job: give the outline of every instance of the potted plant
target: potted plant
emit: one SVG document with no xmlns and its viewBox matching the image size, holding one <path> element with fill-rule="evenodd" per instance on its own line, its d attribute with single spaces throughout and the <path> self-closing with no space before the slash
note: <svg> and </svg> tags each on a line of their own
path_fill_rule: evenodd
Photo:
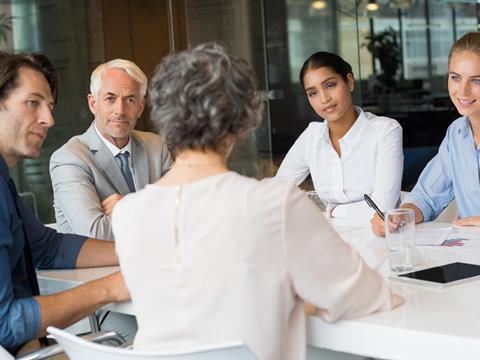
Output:
<svg viewBox="0 0 480 360">
<path fill-rule="evenodd" d="M 367 42 L 363 44 L 371 53 L 373 57 L 379 60 L 382 73 L 377 77 L 383 88 L 383 92 L 389 92 L 395 88 L 397 75 L 399 69 L 402 61 L 401 56 L 399 43 L 397 41 L 397 33 L 391 26 L 389 28 L 381 32 L 367 36 L 365 38 Z"/>
</svg>

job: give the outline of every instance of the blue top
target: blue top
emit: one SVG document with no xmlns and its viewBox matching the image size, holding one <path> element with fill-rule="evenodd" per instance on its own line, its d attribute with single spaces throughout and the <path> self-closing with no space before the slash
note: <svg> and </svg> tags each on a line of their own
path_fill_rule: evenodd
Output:
<svg viewBox="0 0 480 360">
<path fill-rule="evenodd" d="M 452 200 L 456 199 L 459 217 L 476 216 L 480 215 L 480 184 L 479 171 L 480 149 L 476 148 L 468 117 L 461 117 L 453 122 L 448 128 L 447 133 L 440 146 L 438 153 L 427 165 L 421 174 L 413 190 L 404 198 L 403 203 L 412 203 L 422 211 L 425 221 L 433 221 Z"/>
<path fill-rule="evenodd" d="M 41 269 L 54 268 L 71 268 L 75 267 L 77 256 L 86 238 L 82 236 L 58 234 L 55 230 L 46 227 L 41 223 L 30 209 L 18 196 L 16 192 L 12 193 L 8 183 L 10 179 L 9 170 L 4 160 L 0 154 L 0 345 L 13 353 L 26 342 L 36 337 L 39 331 L 41 322 L 40 307 L 37 301 L 33 298 L 34 292 L 28 273 L 24 251 L 25 240 L 29 243 L 34 266 Z M 16 200 L 18 205 L 18 212 L 15 204 Z"/>
</svg>

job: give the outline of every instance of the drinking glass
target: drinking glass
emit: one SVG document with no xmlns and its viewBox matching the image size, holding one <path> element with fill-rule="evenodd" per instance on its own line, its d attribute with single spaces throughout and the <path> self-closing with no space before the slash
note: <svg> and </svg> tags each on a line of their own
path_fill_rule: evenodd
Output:
<svg viewBox="0 0 480 360">
<path fill-rule="evenodd" d="M 411 209 L 400 208 L 387 211 L 385 218 L 385 230 L 386 238 L 389 254 L 389 263 L 391 271 L 399 272 L 408 271 L 413 269 L 413 251 L 415 243 L 415 230 L 414 211 Z"/>
</svg>

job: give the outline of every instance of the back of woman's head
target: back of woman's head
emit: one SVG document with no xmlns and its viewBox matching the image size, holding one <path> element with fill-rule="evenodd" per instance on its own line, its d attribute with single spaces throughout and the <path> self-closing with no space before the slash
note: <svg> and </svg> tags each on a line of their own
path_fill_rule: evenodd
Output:
<svg viewBox="0 0 480 360">
<path fill-rule="evenodd" d="M 304 63 L 299 73 L 300 81 L 304 88 L 304 78 L 307 72 L 311 70 L 327 67 L 331 69 L 338 74 L 346 81 L 348 74 L 351 74 L 353 78 L 353 73 L 351 65 L 339 56 L 333 53 L 325 52 L 316 52 L 309 57 Z"/>
<path fill-rule="evenodd" d="M 261 119 L 262 103 L 256 91 L 256 82 L 253 70 L 245 61 L 228 55 L 220 45 L 210 43 L 200 45 L 195 48 L 166 56 L 158 66 L 149 88 L 149 96 L 152 108 L 152 117 L 160 135 L 174 154 L 186 149 L 219 151 L 226 138 L 230 136 L 237 137 L 254 129 L 259 125 Z"/>
<path fill-rule="evenodd" d="M 465 51 L 470 51 L 475 53 L 480 57 L 480 32 L 469 32 L 464 35 L 453 44 L 450 51 L 448 59 L 449 59 L 449 64 L 451 58 L 454 53 Z"/>
</svg>

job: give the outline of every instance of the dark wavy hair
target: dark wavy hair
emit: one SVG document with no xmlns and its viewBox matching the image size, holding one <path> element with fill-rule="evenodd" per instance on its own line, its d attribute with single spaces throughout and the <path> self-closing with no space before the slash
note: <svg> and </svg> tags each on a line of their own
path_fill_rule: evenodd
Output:
<svg viewBox="0 0 480 360">
<path fill-rule="evenodd" d="M 57 102 L 59 82 L 57 72 L 48 58 L 44 55 L 37 53 L 33 53 L 29 54 L 23 53 L 14 54 L 7 52 L 0 51 L 0 104 L 4 101 L 12 91 L 20 85 L 18 73 L 20 68 L 29 68 L 37 71 L 44 75 L 50 87 L 55 103 Z"/>
<path fill-rule="evenodd" d="M 348 78 L 347 79 L 348 74 L 351 74 L 353 78 L 353 73 L 351 65 L 342 58 L 334 53 L 324 52 L 316 52 L 309 57 L 304 63 L 300 71 L 299 78 L 303 88 L 304 86 L 304 78 L 308 70 L 314 69 L 318 69 L 323 67 L 327 67 L 331 69 L 338 74 L 347 82 Z"/>
<path fill-rule="evenodd" d="M 253 70 L 244 60 L 228 55 L 222 46 L 212 43 L 207 43 L 188 50 L 166 56 L 158 66 L 149 88 L 149 98 L 152 109 L 151 113 L 153 121 L 165 143 L 174 154 L 186 149 L 223 151 L 224 140 L 229 136 L 237 138 L 257 128 L 260 122 L 263 104 L 256 90 L 256 81 Z"/>
</svg>

